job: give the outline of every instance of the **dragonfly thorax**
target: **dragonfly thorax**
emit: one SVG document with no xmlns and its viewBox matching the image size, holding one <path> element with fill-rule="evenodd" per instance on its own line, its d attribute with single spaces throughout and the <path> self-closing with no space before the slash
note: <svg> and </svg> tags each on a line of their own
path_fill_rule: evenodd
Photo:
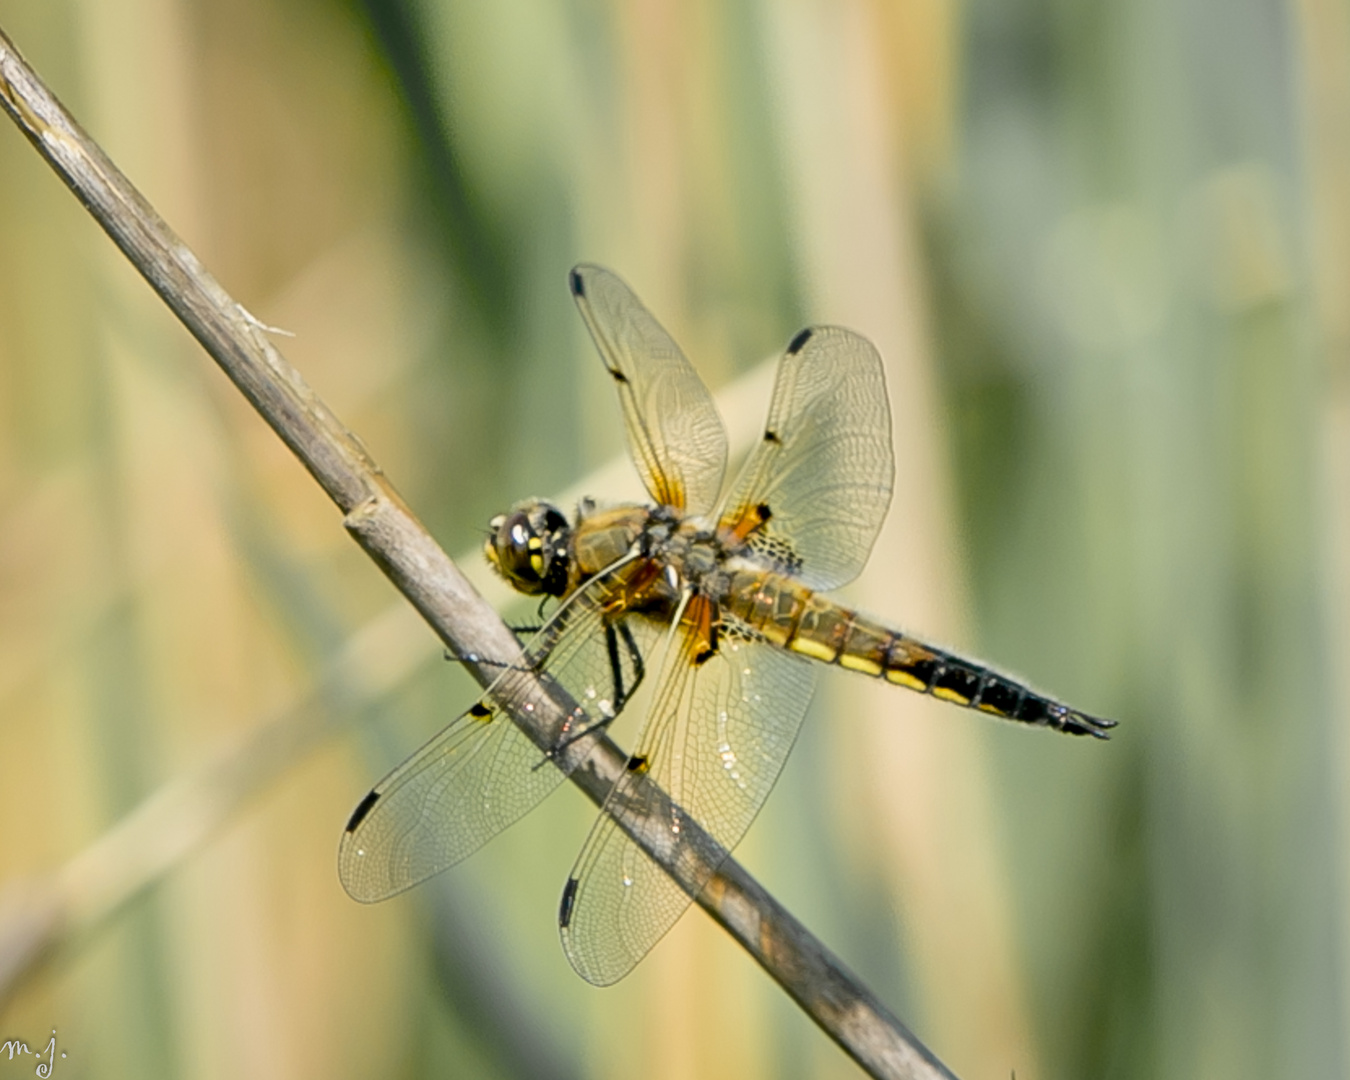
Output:
<svg viewBox="0 0 1350 1080">
<path fill-rule="evenodd" d="M 550 504 L 539 500 L 530 500 L 516 505 L 508 514 L 495 516 L 489 524 L 491 532 L 485 543 L 485 554 L 491 565 L 517 590 L 528 595 L 546 594 L 559 597 L 568 591 L 571 536 L 571 527 L 562 512 Z"/>
<path fill-rule="evenodd" d="M 725 585 L 728 553 L 716 532 L 697 519 L 663 520 L 657 512 L 647 530 L 644 540 L 647 553 L 677 579 L 670 584 L 677 590 L 686 587 L 705 595 L 719 595 Z"/>
</svg>

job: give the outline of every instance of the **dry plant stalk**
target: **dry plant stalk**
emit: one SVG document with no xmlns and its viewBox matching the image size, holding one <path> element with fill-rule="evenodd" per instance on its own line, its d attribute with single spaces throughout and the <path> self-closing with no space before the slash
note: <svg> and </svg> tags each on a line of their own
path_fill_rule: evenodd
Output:
<svg viewBox="0 0 1350 1080">
<path fill-rule="evenodd" d="M 520 654 L 519 642 L 412 514 L 365 451 L 267 339 L 262 327 L 220 287 L 144 198 L 68 114 L 0 30 L 0 104 L 148 282 L 311 473 L 344 515 L 344 526 L 457 657 L 490 656 L 507 660 Z M 754 958 L 846 1053 L 871 1075 L 899 1080 L 955 1078 L 816 938 L 710 838 L 687 820 L 683 844 L 643 847 L 676 882 L 686 882 L 701 862 L 720 866 L 695 900 Z M 598 807 L 625 767 L 626 755 L 604 735 L 569 746 L 567 754 L 580 758 L 569 777 Z M 522 712 L 512 717 L 522 730 L 547 750 L 548 709 L 569 707 L 541 683 L 533 715 Z M 500 667 L 465 664 L 485 686 Z"/>
</svg>

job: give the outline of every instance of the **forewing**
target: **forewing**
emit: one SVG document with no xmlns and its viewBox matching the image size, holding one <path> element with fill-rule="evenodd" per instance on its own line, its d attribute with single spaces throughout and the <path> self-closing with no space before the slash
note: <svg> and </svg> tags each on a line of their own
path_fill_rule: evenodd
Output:
<svg viewBox="0 0 1350 1080">
<path fill-rule="evenodd" d="M 526 646 L 523 664 L 503 671 L 478 702 L 381 781 L 358 807 L 341 838 L 338 873 L 347 892 L 361 902 L 375 902 L 402 891 L 466 857 L 537 804 L 563 780 L 565 773 L 509 718 L 513 707 L 532 708 L 554 682 L 576 706 L 553 735 L 554 744 L 612 718 L 617 690 L 603 607 L 612 589 L 603 576 L 573 596 Z M 631 616 L 625 622 L 640 653 L 645 656 L 659 636 L 659 627 Z M 618 649 L 619 672 L 629 693 L 634 675 L 631 655 L 624 643 Z"/>
<path fill-rule="evenodd" d="M 729 494 L 722 516 L 723 529 L 747 540 L 751 547 L 778 569 L 794 574 L 817 591 L 834 588 L 856 577 L 866 561 L 890 503 L 894 472 L 890 414 L 881 359 L 870 341 L 844 328 L 825 326 L 806 329 L 794 339 L 781 359 L 765 431 Z"/>
<path fill-rule="evenodd" d="M 719 652 L 700 666 L 694 661 L 701 644 L 691 634 L 676 638 L 668 653 L 656 697 L 630 768 L 613 790 L 581 852 L 564 895 L 561 932 L 565 950 L 576 971 L 593 984 L 608 985 L 623 977 L 673 925 L 727 854 L 740 841 L 771 791 L 798 733 L 814 684 L 813 666 L 797 656 L 757 641 L 747 628 L 733 620 L 722 628 Z M 670 878 L 618 822 L 625 822 L 666 850 L 692 844 L 703 849 L 675 855 L 679 865 L 692 866 L 687 891 Z M 696 823 L 721 846 L 701 845 L 689 823 Z"/>
<path fill-rule="evenodd" d="M 582 264 L 571 270 L 571 288 L 581 313 L 619 392 L 632 457 L 646 488 L 656 502 L 703 515 L 712 509 L 721 487 L 727 456 L 727 437 L 709 391 L 673 340 L 623 281 L 605 268 Z"/>
</svg>

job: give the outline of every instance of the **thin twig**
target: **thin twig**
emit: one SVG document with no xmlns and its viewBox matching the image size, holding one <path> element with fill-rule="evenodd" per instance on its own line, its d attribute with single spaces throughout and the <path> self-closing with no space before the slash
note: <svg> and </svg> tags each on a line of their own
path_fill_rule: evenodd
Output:
<svg viewBox="0 0 1350 1080">
<path fill-rule="evenodd" d="M 271 344 L 252 318 L 218 284 L 89 136 L 78 126 L 0 31 L 0 103 L 38 150 L 183 323 L 290 448 L 342 511 L 346 528 L 456 655 L 507 659 L 519 653 L 518 642 L 411 513 L 352 434 L 345 429 Z M 930 1080 L 953 1076 L 839 961 L 708 836 L 687 820 L 678 842 L 656 820 L 628 830 L 673 879 L 687 886 L 712 865 L 719 869 L 696 899 L 722 925 L 844 1050 L 873 1076 Z M 605 736 L 573 743 L 567 750 L 572 780 L 598 806 L 624 768 L 626 756 Z M 569 703 L 540 685 L 532 710 L 512 717 L 542 747 Z M 465 665 L 484 684 L 496 671 Z"/>
</svg>

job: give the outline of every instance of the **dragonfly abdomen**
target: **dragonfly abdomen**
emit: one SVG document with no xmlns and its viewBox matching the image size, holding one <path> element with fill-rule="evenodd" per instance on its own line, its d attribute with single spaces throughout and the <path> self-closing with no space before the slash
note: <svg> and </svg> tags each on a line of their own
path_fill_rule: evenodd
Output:
<svg viewBox="0 0 1350 1080">
<path fill-rule="evenodd" d="M 773 574 L 747 572 L 733 576 L 727 607 L 732 613 L 747 622 L 770 642 L 807 657 L 868 675 L 963 706 L 1015 721 L 1103 738 L 1114 722 L 1093 717 L 1040 694 L 1016 680 L 926 644 L 850 610 L 796 582 Z"/>
</svg>

